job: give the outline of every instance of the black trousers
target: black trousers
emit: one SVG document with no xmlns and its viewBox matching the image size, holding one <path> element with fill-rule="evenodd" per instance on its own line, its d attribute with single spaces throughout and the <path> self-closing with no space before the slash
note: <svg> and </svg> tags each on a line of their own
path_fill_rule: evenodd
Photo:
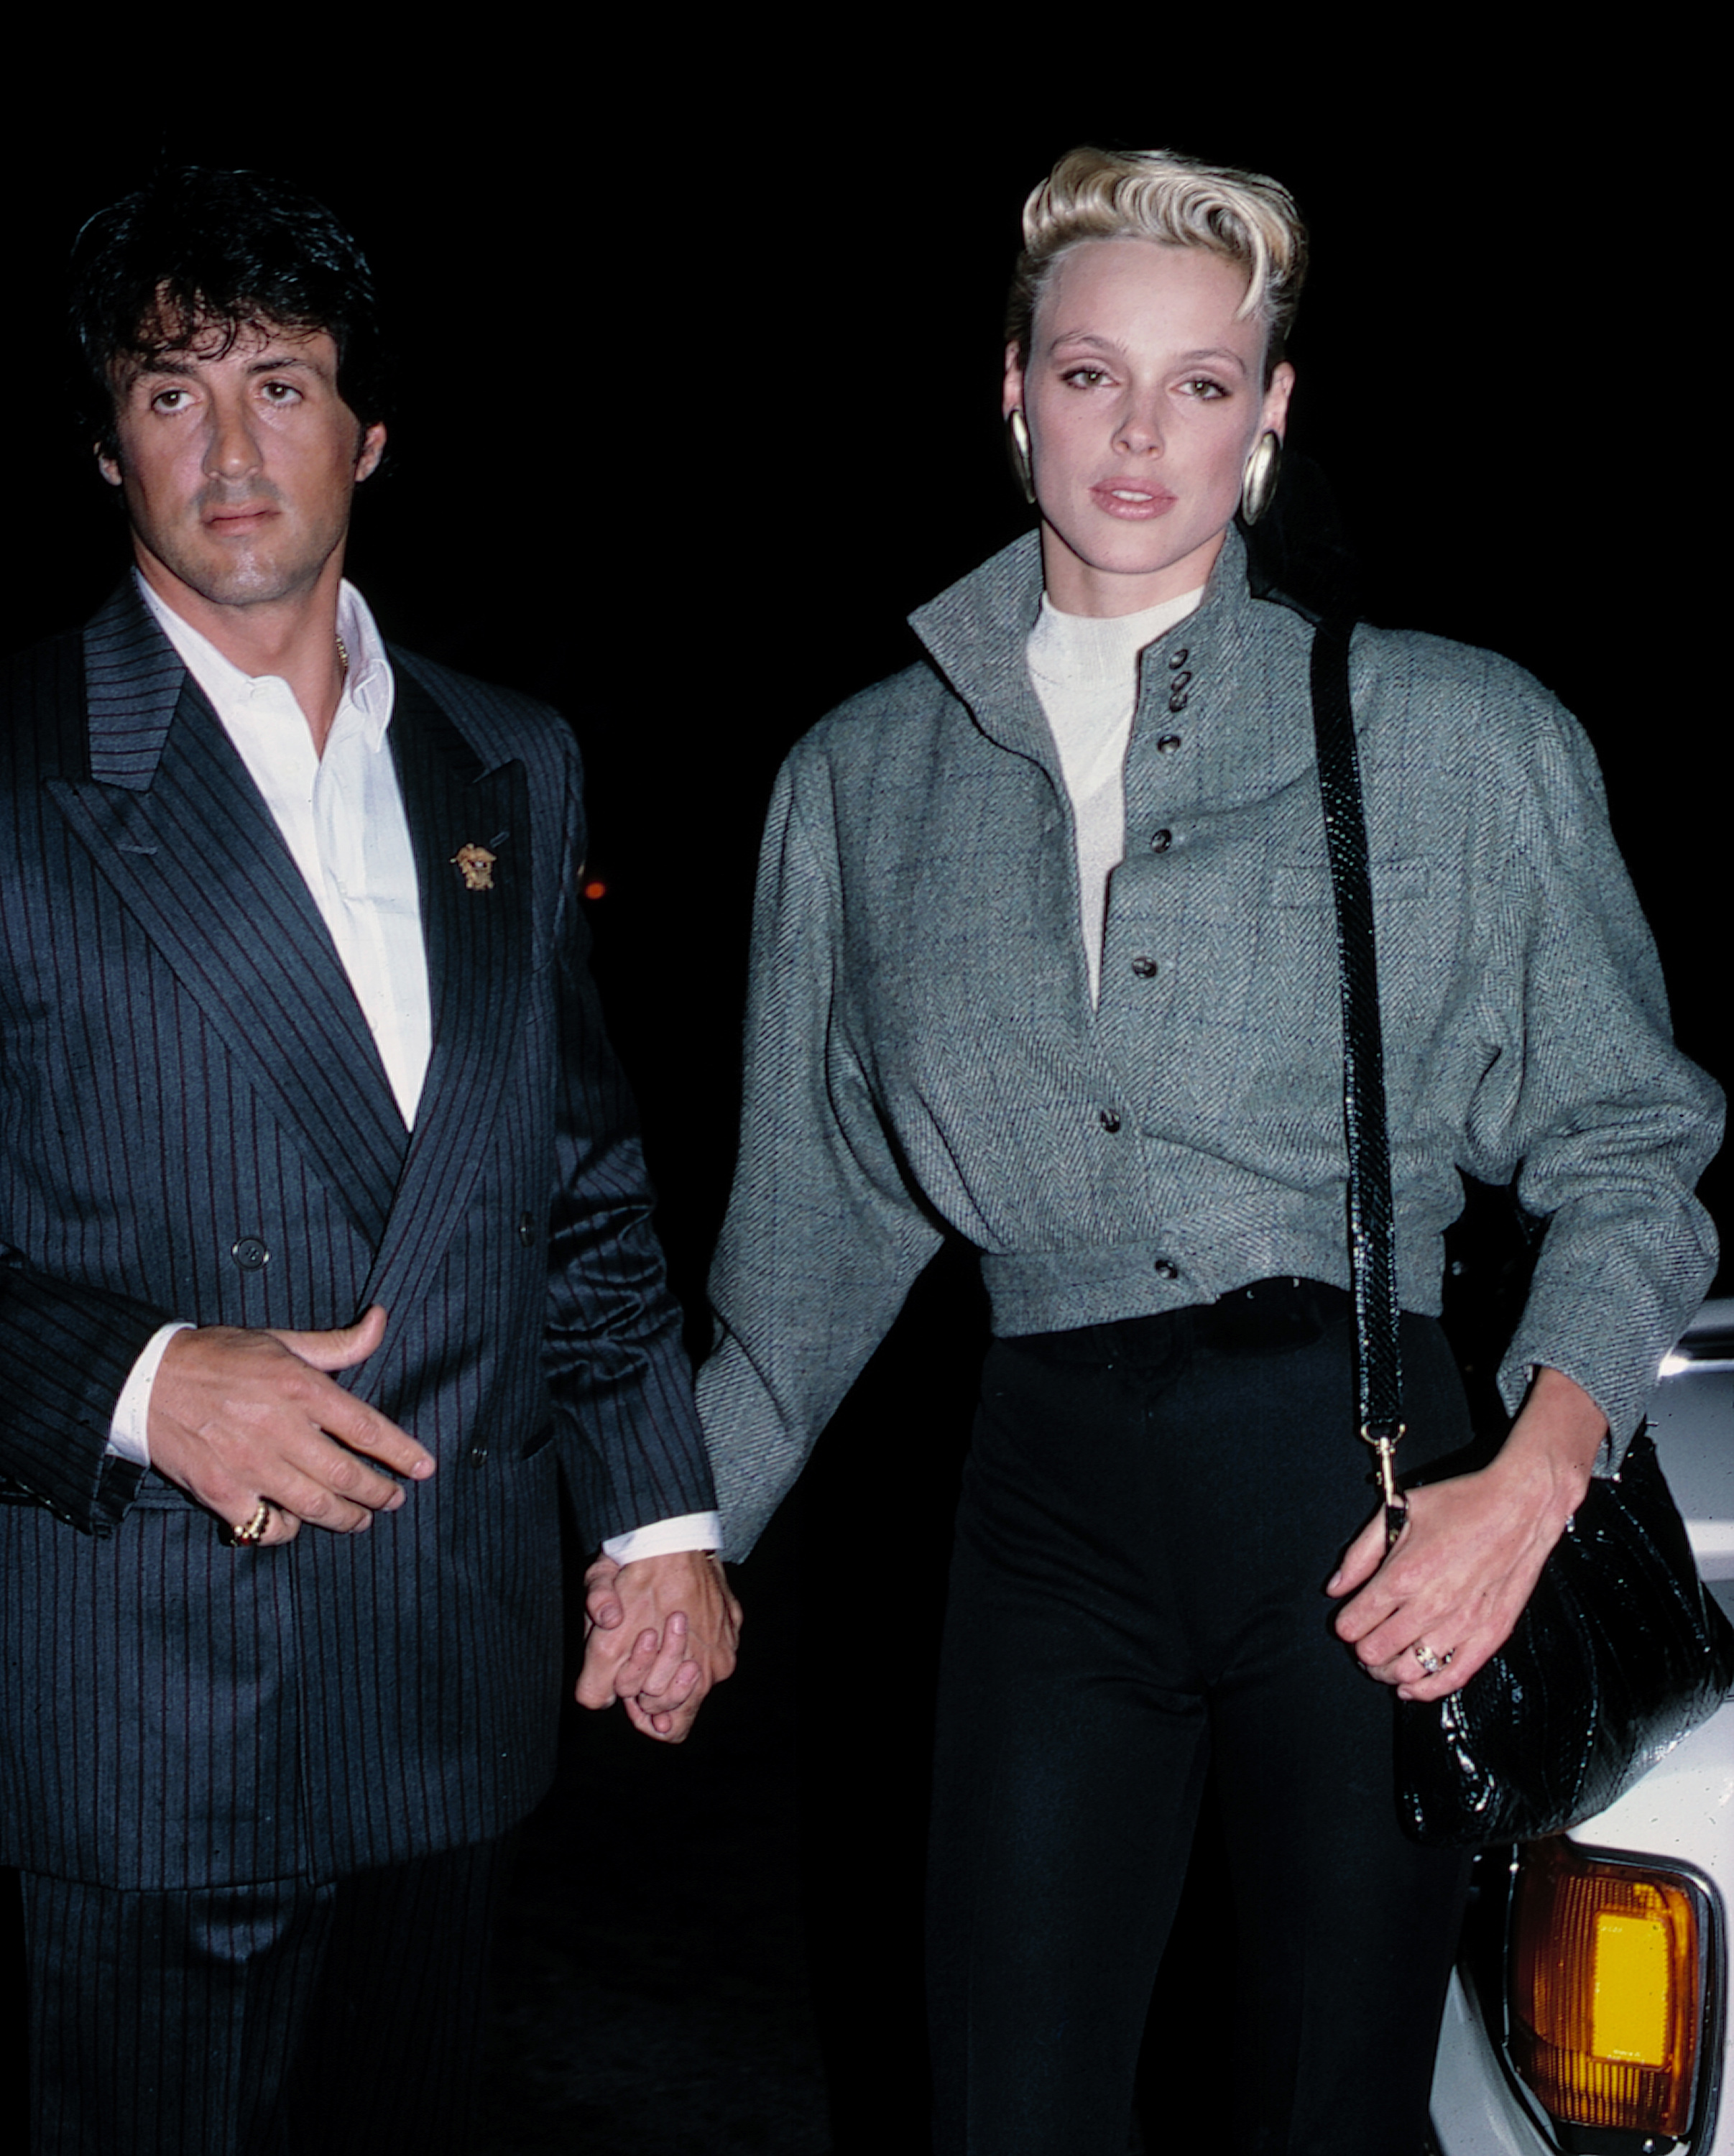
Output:
<svg viewBox="0 0 1734 2156">
<path fill-rule="evenodd" d="M 326 1883 L 293 1880 L 182 1892 L 132 1892 L 26 1874 L 22 1881 L 32 2001 L 32 2156 L 459 2156 L 468 2148 L 488 1954 L 515 1836 Z"/>
<path fill-rule="evenodd" d="M 1375 1507 L 1368 1451 L 1354 1436 L 1353 1337 L 1349 1298 L 1337 1288 L 1266 1281 L 1212 1306 L 1085 1330 L 998 1341 L 989 1353 L 958 1523 L 941 1675 L 929 1909 L 937 2149 L 949 2156 L 1123 2156 L 1147 2001 L 1184 1876 L 1205 1770 L 1213 1762 L 1224 1811 L 1239 1958 L 1239 2068 L 1221 2097 L 1225 2147 L 1263 2156 L 1419 2156 L 1435 2041 L 1466 1876 L 1466 1860 L 1415 1847 L 1398 1830 L 1392 1797 L 1391 1701 L 1333 1636 L 1324 1583 Z M 1437 1325 L 1404 1317 L 1408 1469 L 1457 1453 L 1470 1442 L 1460 1380 Z"/>
</svg>

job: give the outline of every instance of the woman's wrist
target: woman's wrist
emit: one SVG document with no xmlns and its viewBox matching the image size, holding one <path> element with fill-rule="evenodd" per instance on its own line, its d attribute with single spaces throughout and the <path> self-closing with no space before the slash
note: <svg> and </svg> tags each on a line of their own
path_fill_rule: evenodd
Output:
<svg viewBox="0 0 1734 2156">
<path fill-rule="evenodd" d="M 1607 1420 L 1590 1395 L 1563 1373 L 1543 1365 L 1536 1368 L 1526 1401 L 1489 1472 L 1531 1493 L 1519 1501 L 1550 1517 L 1559 1532 L 1587 1495 L 1596 1460 L 1608 1432 Z"/>
</svg>

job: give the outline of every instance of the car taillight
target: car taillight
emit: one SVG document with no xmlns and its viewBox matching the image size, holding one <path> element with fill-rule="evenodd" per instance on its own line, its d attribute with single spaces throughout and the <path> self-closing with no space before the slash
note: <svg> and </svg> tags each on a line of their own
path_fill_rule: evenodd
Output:
<svg viewBox="0 0 1734 2156">
<path fill-rule="evenodd" d="M 1547 2112 L 1572 2124 L 1682 2135 L 1690 2125 L 1703 2001 L 1707 1910 L 1701 1888 L 1680 1873 L 1587 1856 L 1562 1836 L 1524 1849 L 1512 1907 L 1509 1995 L 1511 2061 Z"/>
</svg>

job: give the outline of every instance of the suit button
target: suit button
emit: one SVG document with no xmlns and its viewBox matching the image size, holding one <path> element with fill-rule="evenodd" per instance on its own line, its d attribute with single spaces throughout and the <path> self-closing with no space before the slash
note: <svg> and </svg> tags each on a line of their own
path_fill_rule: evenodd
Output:
<svg viewBox="0 0 1734 2156">
<path fill-rule="evenodd" d="M 1117 1112 L 1110 1108 L 1104 1108 L 1100 1111 L 1099 1118 L 1102 1129 L 1111 1134 L 1117 1132 L 1121 1127 L 1121 1119 Z"/>
<path fill-rule="evenodd" d="M 486 1442 L 479 1442 L 472 1446 L 469 1455 L 469 1464 L 475 1468 L 480 1468 L 485 1465 L 488 1457 L 488 1447 Z"/>
<path fill-rule="evenodd" d="M 1172 844 L 1173 835 L 1171 829 L 1162 828 L 1153 833 L 1150 840 L 1150 850 L 1159 854 L 1166 852 Z"/>
<path fill-rule="evenodd" d="M 1185 665 L 1189 657 L 1189 652 L 1188 647 L 1181 646 L 1169 654 L 1167 663 L 1171 670 L 1177 670 Z"/>
<path fill-rule="evenodd" d="M 520 1241 L 526 1248 L 533 1248 L 538 1240 L 534 1217 L 529 1211 L 521 1214 L 517 1229 Z"/>
<path fill-rule="evenodd" d="M 1179 1269 L 1171 1261 L 1165 1259 L 1157 1259 L 1153 1264 L 1153 1270 L 1157 1277 L 1165 1281 L 1172 1281 L 1179 1278 Z"/>
<path fill-rule="evenodd" d="M 257 1236 L 242 1236 L 232 1246 L 232 1257 L 239 1267 L 246 1270 L 255 1270 L 262 1268 L 268 1263 L 270 1253 L 265 1243 Z"/>
<path fill-rule="evenodd" d="M 1154 746 L 1159 752 L 1167 753 L 1177 750 L 1182 745 L 1182 737 L 1177 734 L 1166 734 L 1158 737 Z"/>
<path fill-rule="evenodd" d="M 1138 978 L 1148 980 L 1156 977 L 1159 969 L 1158 962 L 1149 956 L 1141 954 L 1132 958 L 1130 963 L 1131 970 Z"/>
<path fill-rule="evenodd" d="M 1182 694 L 1188 690 L 1193 677 L 1190 670 L 1183 669 L 1174 673 L 1171 684 L 1171 696 Z"/>
</svg>

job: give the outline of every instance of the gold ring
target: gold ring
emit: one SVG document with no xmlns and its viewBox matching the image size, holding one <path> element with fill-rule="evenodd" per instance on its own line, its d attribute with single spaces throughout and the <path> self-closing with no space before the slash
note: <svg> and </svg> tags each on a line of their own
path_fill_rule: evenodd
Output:
<svg viewBox="0 0 1734 2156">
<path fill-rule="evenodd" d="M 1439 1656 L 1420 1643 L 1415 1643 L 1410 1650 L 1428 1677 L 1436 1675 L 1444 1664 Z M 1449 1656 L 1444 1658 L 1447 1662 L 1450 1659 Z"/>
<path fill-rule="evenodd" d="M 232 1547 L 256 1547 L 261 1543 L 271 1522 L 272 1508 L 269 1502 L 261 1497 L 254 1511 L 245 1521 L 230 1528 L 230 1542 Z"/>
</svg>

